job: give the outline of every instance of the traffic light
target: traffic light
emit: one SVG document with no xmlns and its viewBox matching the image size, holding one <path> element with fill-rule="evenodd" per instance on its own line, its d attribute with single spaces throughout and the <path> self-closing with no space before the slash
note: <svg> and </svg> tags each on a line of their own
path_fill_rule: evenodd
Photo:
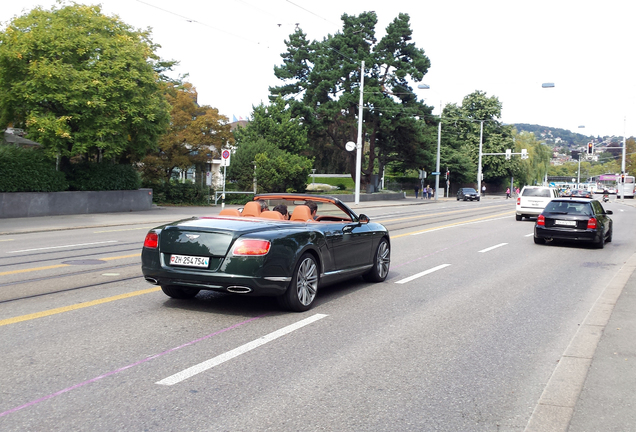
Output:
<svg viewBox="0 0 636 432">
<path fill-rule="evenodd" d="M 625 182 L 625 174 L 621 174 L 621 178 L 620 180 L 621 184 L 624 184 Z"/>
<path fill-rule="evenodd" d="M 593 142 L 588 142 L 587 147 L 587 153 L 588 155 L 592 155 L 594 151 L 594 146 Z"/>
</svg>

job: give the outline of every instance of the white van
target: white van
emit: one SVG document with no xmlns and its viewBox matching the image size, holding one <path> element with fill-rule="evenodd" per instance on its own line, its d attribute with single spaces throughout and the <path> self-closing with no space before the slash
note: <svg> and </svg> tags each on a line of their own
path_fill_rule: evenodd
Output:
<svg viewBox="0 0 636 432">
<path fill-rule="evenodd" d="M 521 221 L 525 217 L 537 217 L 551 200 L 559 197 L 558 189 L 542 186 L 525 186 L 520 193 L 516 203 L 516 220 Z"/>
</svg>

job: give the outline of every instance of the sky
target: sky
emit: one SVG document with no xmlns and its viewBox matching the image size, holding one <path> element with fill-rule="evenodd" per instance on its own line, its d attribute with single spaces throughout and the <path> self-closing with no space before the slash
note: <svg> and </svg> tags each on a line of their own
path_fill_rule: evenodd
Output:
<svg viewBox="0 0 636 432">
<path fill-rule="evenodd" d="M 430 59 L 431 67 L 421 82 L 431 86 L 428 90 L 415 89 L 419 97 L 435 108 L 434 114 L 439 114 L 441 105 L 452 103 L 460 104 L 465 96 L 477 90 L 498 98 L 503 106 L 501 120 L 506 123 L 526 123 L 565 129 L 590 136 L 636 136 L 636 32 L 631 21 L 636 14 L 636 3 L 632 0 L 548 0 L 519 1 L 503 0 L 406 0 L 398 1 L 320 0 L 104 0 L 100 1 L 76 0 L 83 4 L 101 4 L 103 13 L 117 16 L 131 26 L 141 29 L 152 28 L 152 41 L 162 46 L 157 53 L 164 59 L 180 61 L 173 75 L 189 74 L 187 80 L 197 88 L 200 105 L 210 105 L 229 118 L 250 117 L 253 106 L 268 102 L 269 87 L 283 84 L 274 76 L 273 67 L 282 64 L 280 54 L 286 51 L 285 41 L 298 25 L 311 40 L 320 40 L 342 29 L 341 14 L 356 15 L 365 11 L 375 11 L 378 17 L 376 33 L 379 40 L 387 25 L 401 13 L 409 14 L 415 43 Z M 0 11 L 0 28 L 4 29 L 8 21 L 39 6 L 50 10 L 56 0 L 5 0 Z M 547 82 L 555 84 L 554 88 L 541 88 Z"/>
</svg>

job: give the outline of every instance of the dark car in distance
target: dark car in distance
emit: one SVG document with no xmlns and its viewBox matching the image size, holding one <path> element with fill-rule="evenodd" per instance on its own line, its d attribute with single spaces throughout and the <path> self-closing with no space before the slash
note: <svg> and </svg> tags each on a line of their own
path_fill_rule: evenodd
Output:
<svg viewBox="0 0 636 432">
<path fill-rule="evenodd" d="M 152 229 L 147 234 L 142 251 L 142 273 L 148 282 L 160 286 L 165 294 L 176 299 L 194 298 L 202 289 L 242 295 L 275 296 L 283 308 L 294 311 L 304 311 L 311 308 L 319 287 L 359 276 L 370 282 L 383 282 L 388 275 L 390 263 L 390 240 L 388 230 L 382 225 L 371 221 L 363 214 L 358 215 L 339 200 L 331 197 L 300 194 L 259 194 L 242 209 L 224 209 L 216 216 L 186 219 Z M 285 205 L 286 215 L 272 209 Z"/>
<path fill-rule="evenodd" d="M 480 197 L 478 192 L 473 188 L 460 188 L 457 193 L 457 200 L 461 200 L 465 201 L 469 200 L 471 201 L 475 200 L 480 201 Z"/>
<path fill-rule="evenodd" d="M 593 195 L 591 191 L 582 189 L 575 189 L 573 190 L 572 190 L 569 196 L 573 198 L 582 198 L 593 199 Z"/>
<path fill-rule="evenodd" d="M 539 244 L 544 244 L 553 240 L 559 240 L 591 243 L 602 249 L 606 242 L 611 242 L 613 234 L 613 220 L 608 216 L 614 213 L 610 210 L 605 210 L 599 201 L 582 198 L 557 198 L 549 202 L 537 219 L 534 230 L 534 243 Z"/>
</svg>

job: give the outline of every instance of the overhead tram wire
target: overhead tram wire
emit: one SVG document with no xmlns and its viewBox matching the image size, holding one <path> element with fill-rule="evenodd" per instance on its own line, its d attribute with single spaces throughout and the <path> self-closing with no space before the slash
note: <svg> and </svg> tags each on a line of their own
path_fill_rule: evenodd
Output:
<svg viewBox="0 0 636 432">
<path fill-rule="evenodd" d="M 176 16 L 185 20 L 191 23 L 195 23 L 203 26 L 234 37 L 239 38 L 259 46 L 263 46 L 269 50 L 269 46 L 265 46 L 258 41 L 253 40 L 240 35 L 235 34 L 200 21 L 181 15 L 177 13 L 157 6 L 142 0 L 135 0 L 138 2 L 172 15 Z"/>
</svg>

